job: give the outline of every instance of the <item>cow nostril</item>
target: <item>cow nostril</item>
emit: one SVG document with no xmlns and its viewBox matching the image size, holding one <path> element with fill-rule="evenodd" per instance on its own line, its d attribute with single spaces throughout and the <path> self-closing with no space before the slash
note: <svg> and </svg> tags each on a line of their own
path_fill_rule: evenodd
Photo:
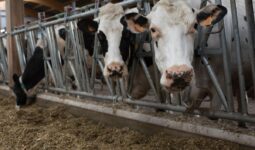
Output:
<svg viewBox="0 0 255 150">
<path fill-rule="evenodd" d="M 120 69 L 118 70 L 122 71 L 123 70 L 123 66 L 120 66 Z"/>
<path fill-rule="evenodd" d="M 108 72 L 111 72 L 112 71 L 108 66 L 107 68 Z"/>
</svg>

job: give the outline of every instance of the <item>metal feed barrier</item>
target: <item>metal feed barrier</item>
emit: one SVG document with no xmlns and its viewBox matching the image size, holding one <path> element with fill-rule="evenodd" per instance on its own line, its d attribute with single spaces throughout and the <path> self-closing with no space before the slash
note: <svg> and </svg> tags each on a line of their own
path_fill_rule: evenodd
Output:
<svg viewBox="0 0 255 150">
<path fill-rule="evenodd" d="M 45 70 L 45 79 L 46 83 L 44 89 L 51 92 L 64 93 L 79 96 L 88 97 L 99 100 L 109 100 L 117 103 L 122 102 L 134 105 L 150 107 L 158 109 L 169 110 L 177 112 L 187 112 L 187 106 L 186 102 L 189 97 L 184 97 L 180 94 L 170 94 L 163 91 L 160 86 L 159 79 L 159 73 L 155 64 L 153 41 L 150 37 L 149 33 L 138 34 L 136 38 L 137 47 L 134 51 L 135 59 L 130 70 L 130 74 L 127 87 L 125 87 L 126 78 L 115 82 L 107 78 L 102 79 L 97 77 L 97 72 L 103 72 L 104 64 L 100 50 L 100 46 L 96 34 L 92 66 L 87 65 L 88 56 L 83 41 L 83 36 L 77 28 L 77 21 L 81 18 L 94 16 L 96 17 L 98 13 L 99 1 L 94 4 L 77 10 L 67 8 L 64 14 L 58 15 L 56 19 L 49 21 L 45 18 L 43 13 L 39 14 L 39 21 L 33 24 L 24 26 L 16 29 L 10 34 L 15 37 L 18 53 L 20 66 L 23 72 L 28 58 L 29 59 L 35 47 L 36 35 L 40 32 L 40 36 L 46 39 L 48 47 L 44 50 Z M 199 37 L 195 51 L 202 61 L 218 95 L 222 106 L 224 106 L 224 110 L 211 111 L 209 107 L 205 110 L 196 110 L 190 113 L 197 115 L 201 115 L 238 121 L 255 123 L 255 117 L 248 114 L 247 103 L 247 99 L 244 80 L 241 53 L 240 39 L 235 0 L 230 0 L 231 8 L 236 49 L 241 100 L 241 112 L 236 112 L 233 97 L 231 74 L 230 53 L 227 49 L 227 41 L 223 21 L 217 24 L 219 31 L 217 32 L 212 31 L 212 28 L 205 29 L 199 28 Z M 133 86 L 132 83 L 138 65 L 141 66 L 150 85 L 151 91 L 143 100 L 133 100 L 129 95 Z M 221 87 L 215 72 L 209 62 L 207 56 L 209 55 L 218 54 L 222 55 L 225 79 L 225 87 Z M 54 29 L 59 24 L 64 25 L 67 34 L 64 56 L 64 64 L 62 67 L 59 48 L 57 46 L 56 37 Z M 254 41 L 254 16 L 252 0 L 245 0 L 249 35 L 249 41 Z M 141 13 L 148 14 L 150 11 L 150 0 L 128 0 L 120 3 L 123 7 L 128 7 L 131 5 L 137 5 Z M 8 80 L 7 71 L 6 54 L 2 42 L 4 35 L 0 36 L 0 51 L 1 73 L 3 77 L 3 82 Z M 211 34 L 217 34 L 220 41 L 220 46 L 215 49 L 207 48 L 206 44 Z M 144 60 L 145 57 L 153 57 L 154 79 L 150 74 Z M 255 83 L 255 75 L 254 52 L 254 42 L 252 42 L 250 55 L 253 77 L 253 83 Z M 142 47 L 143 43 L 149 43 L 152 52 L 143 52 Z M 24 35 L 26 36 L 27 47 L 22 46 Z M 76 86 L 76 91 L 69 87 L 72 81 Z M 207 0 L 201 0 L 201 7 L 206 6 Z M 216 0 L 216 3 L 221 4 L 221 0 Z M 69 79 L 70 75 L 74 78 L 73 81 Z M 102 90 L 102 86 L 107 88 L 107 90 Z M 101 80 L 104 80 L 106 84 L 102 84 Z M 91 70 L 87 69 L 91 66 Z"/>
<path fill-rule="evenodd" d="M 3 33 L 1 33 L 0 40 L 0 73 L 1 79 L 0 77 L 0 82 L 6 84 L 8 83 L 8 67 L 7 63 L 8 65 L 7 60 L 7 50 L 4 45 L 5 40 L 6 42 L 7 34 L 5 32 Z"/>
</svg>

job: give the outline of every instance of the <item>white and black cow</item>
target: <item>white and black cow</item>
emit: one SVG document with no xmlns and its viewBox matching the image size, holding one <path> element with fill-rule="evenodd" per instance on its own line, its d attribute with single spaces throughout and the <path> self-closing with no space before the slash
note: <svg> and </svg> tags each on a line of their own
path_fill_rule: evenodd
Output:
<svg viewBox="0 0 255 150">
<path fill-rule="evenodd" d="M 131 65 L 133 59 L 130 59 L 133 47 L 134 42 L 135 34 L 131 33 L 127 28 L 127 23 L 125 19 L 127 17 L 133 17 L 136 13 L 129 14 L 125 16 L 123 8 L 119 5 L 109 4 L 102 8 L 99 16 L 100 20 L 100 24 L 90 19 L 83 19 L 78 22 L 77 27 L 82 31 L 84 39 L 85 48 L 89 51 L 90 58 L 93 54 L 95 32 L 96 34 L 97 32 L 99 40 L 101 44 L 103 54 L 105 58 L 105 62 L 106 66 L 104 70 L 103 74 L 108 77 L 115 78 L 123 77 L 127 76 L 128 72 L 127 66 L 124 62 L 128 61 Z M 17 106 L 25 105 L 27 100 L 27 91 L 35 87 L 45 76 L 44 72 L 43 51 L 44 46 L 42 44 L 42 40 L 39 40 L 36 48 L 34 53 L 28 62 L 24 72 L 21 76 L 14 74 L 13 79 L 15 84 L 13 90 L 16 96 Z M 137 83 L 131 94 L 134 98 L 140 98 L 144 96 L 147 92 L 149 88 L 149 84 L 143 73 L 140 68 L 136 74 L 135 82 Z M 57 37 L 57 44 L 61 54 L 65 53 L 64 52 L 65 38 L 65 29 L 61 29 L 56 33 Z M 107 12 L 107 10 L 111 10 L 109 5 L 116 6 L 120 11 L 113 11 Z M 113 26 L 107 23 L 112 23 L 112 21 L 116 25 L 117 21 L 122 28 L 123 29 L 119 30 L 119 26 Z M 153 63 L 151 58 L 146 58 L 145 60 L 149 66 Z M 118 40 L 114 42 L 114 39 L 111 38 L 117 35 Z M 118 17 L 108 18 L 112 15 L 114 16 L 118 13 Z M 113 27 L 108 31 L 107 26 Z M 107 14 L 105 19 L 103 16 L 102 14 Z M 106 19 L 111 19 L 111 20 L 105 22 L 102 20 L 108 20 Z M 117 43 L 112 46 L 111 42 Z M 107 34 L 111 34 L 109 36 L 110 38 L 108 38 Z M 152 71 L 152 67 L 150 70 Z"/>
<path fill-rule="evenodd" d="M 135 35 L 129 28 L 129 22 L 126 18 L 133 18 L 137 13 L 133 12 L 125 13 L 125 12 L 121 5 L 117 4 L 108 3 L 108 4 L 100 8 L 99 17 L 93 20 L 91 19 L 83 19 L 78 22 L 78 27 L 83 33 L 85 48 L 89 51 L 89 55 L 92 56 L 94 51 L 94 42 L 95 34 L 97 34 L 101 47 L 101 51 L 104 57 L 104 61 L 105 65 L 103 73 L 104 76 L 114 79 L 117 79 L 122 77 L 125 78 L 128 76 L 128 71 L 131 67 L 132 63 L 136 56 L 134 55 L 135 47 Z M 134 85 L 132 89 L 131 96 L 136 99 L 139 99 L 145 96 L 150 87 L 145 75 L 140 65 L 135 74 Z M 152 58 L 145 57 L 145 62 L 149 68 L 149 72 L 153 72 L 152 62 Z M 141 20 L 137 19 L 137 22 L 141 21 L 142 22 L 147 20 Z"/>
<path fill-rule="evenodd" d="M 43 49 L 47 47 L 47 43 L 46 40 L 40 39 L 37 42 L 35 50 L 33 54 L 27 63 L 24 71 L 22 75 L 20 77 L 16 74 L 13 75 L 13 79 L 14 83 L 13 91 L 16 97 L 16 105 L 18 106 L 25 105 L 27 102 L 27 92 L 31 89 L 35 87 L 45 76 L 44 67 L 44 58 L 43 60 L 44 54 Z M 57 27 L 55 33 L 56 31 L 56 36 L 58 48 L 62 53 L 64 52 L 65 40 L 65 29 L 63 28 Z"/>
<path fill-rule="evenodd" d="M 170 92 L 183 91 L 188 85 L 192 85 L 191 99 L 203 98 L 207 93 L 212 96 L 212 103 L 219 100 L 217 93 L 211 82 L 208 80 L 204 83 L 205 78 L 209 78 L 207 74 L 201 73 L 204 68 L 201 68 L 201 60 L 197 59 L 194 60 L 194 51 L 195 29 L 197 25 L 204 26 L 202 27 L 212 26 L 221 20 L 227 13 L 227 8 L 220 5 L 215 5 L 211 4 L 199 10 L 201 0 L 160 0 L 152 9 L 152 11 L 145 17 L 138 14 L 133 18 L 142 18 L 147 19 L 147 23 L 142 26 L 133 19 L 130 24 L 137 33 L 144 30 L 150 30 L 155 43 L 154 47 L 155 49 L 155 55 L 156 63 L 162 75 L 160 82 L 162 86 L 165 89 Z M 244 2 L 239 1 L 237 6 L 239 11 L 238 18 L 240 25 L 241 44 L 244 52 L 242 56 L 245 61 L 244 66 L 244 73 L 246 81 L 246 88 L 249 89 L 251 85 L 251 70 L 249 64 L 249 58 L 247 34 L 247 28 L 243 16 L 245 15 L 244 10 Z M 232 27 L 231 29 L 231 16 L 230 13 L 225 21 L 226 25 L 226 34 L 228 39 L 227 46 L 230 49 L 232 58 L 236 58 L 235 48 Z M 215 57 L 211 56 L 210 64 L 214 67 L 217 74 L 220 78 L 218 79 L 224 80 L 222 62 L 222 58 L 217 56 Z M 238 81 L 236 60 L 233 59 L 231 63 L 232 65 L 232 78 L 235 82 L 233 86 L 234 93 L 238 94 L 238 84 L 235 83 L 237 79 Z M 217 48 L 220 44 L 219 38 L 212 36 L 208 42 L 209 46 Z M 213 107 L 215 109 L 220 109 L 218 101 Z M 223 4 L 228 6 L 230 9 L 229 2 L 224 1 Z M 221 85 L 225 83 L 222 80 Z M 206 84 L 201 86 L 200 83 Z"/>
</svg>

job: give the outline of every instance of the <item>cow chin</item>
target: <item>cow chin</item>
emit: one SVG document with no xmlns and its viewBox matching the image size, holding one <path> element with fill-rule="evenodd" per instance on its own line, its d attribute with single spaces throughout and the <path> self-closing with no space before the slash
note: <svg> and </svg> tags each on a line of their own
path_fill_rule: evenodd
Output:
<svg viewBox="0 0 255 150">
<path fill-rule="evenodd" d="M 128 76 L 128 70 L 126 65 L 122 63 L 114 62 L 110 63 L 110 64 L 105 66 L 104 71 L 103 73 L 105 77 L 110 78 L 115 81 L 121 78 L 124 78 Z"/>
</svg>

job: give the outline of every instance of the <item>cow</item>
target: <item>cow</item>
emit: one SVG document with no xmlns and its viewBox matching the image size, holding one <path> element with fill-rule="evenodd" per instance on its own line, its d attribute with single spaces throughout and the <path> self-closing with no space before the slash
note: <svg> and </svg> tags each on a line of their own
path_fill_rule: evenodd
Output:
<svg viewBox="0 0 255 150">
<path fill-rule="evenodd" d="M 100 20 L 101 20 L 99 24 L 91 19 L 81 19 L 77 24 L 78 27 L 82 32 L 84 39 L 85 49 L 88 50 L 89 59 L 86 60 L 88 65 L 90 65 L 92 56 L 94 52 L 94 37 L 97 33 L 101 45 L 104 58 L 105 66 L 103 73 L 104 76 L 109 77 L 113 79 L 124 78 L 128 75 L 128 70 L 127 65 L 123 62 L 128 62 L 127 64 L 132 64 L 133 57 L 132 52 L 134 45 L 135 34 L 131 33 L 127 28 L 127 23 L 124 19 L 124 12 L 123 8 L 119 5 L 114 5 L 109 4 L 101 8 L 99 16 Z M 20 76 L 16 74 L 13 75 L 13 79 L 15 84 L 13 90 L 16 96 L 16 105 L 19 106 L 25 105 L 27 101 L 27 91 L 32 88 L 40 82 L 45 76 L 44 72 L 43 51 L 42 51 L 46 46 L 42 44 L 48 44 L 41 39 L 38 42 L 34 53 L 28 62 L 25 69 L 24 73 Z M 149 89 L 149 84 L 146 78 L 144 73 L 138 68 L 134 82 L 136 82 L 131 95 L 133 98 L 138 99 L 146 95 L 146 94 Z M 63 54 L 64 52 L 65 38 L 65 29 L 59 29 L 57 33 L 57 43 L 60 53 Z M 113 28 L 109 30 L 105 28 L 110 27 L 112 22 L 119 23 L 123 27 L 120 31 L 118 26 L 112 26 Z M 150 67 L 152 62 L 152 58 L 146 58 L 145 60 Z M 111 6 L 118 6 L 112 11 L 108 12 L 106 11 L 111 10 Z M 109 18 L 107 17 L 112 15 L 115 16 L 117 13 L 118 17 Z M 113 41 L 112 37 L 115 37 L 116 41 Z M 111 19 L 107 23 L 106 19 Z M 106 35 L 111 34 L 110 38 Z M 110 43 L 115 42 L 114 46 Z M 149 70 L 152 72 L 152 66 Z"/>
<path fill-rule="evenodd" d="M 13 91 L 16 97 L 16 104 L 17 108 L 18 108 L 23 105 L 27 105 L 27 100 L 28 92 L 29 90 L 34 88 L 45 76 L 44 67 L 44 54 L 43 50 L 48 48 L 47 47 L 47 43 L 45 39 L 41 38 L 39 38 L 36 44 L 36 46 L 33 54 L 26 64 L 24 71 L 21 76 L 17 75 L 18 74 L 13 74 L 13 78 L 12 76 L 14 82 Z M 56 35 L 57 43 L 59 51 L 63 54 L 64 53 L 65 39 L 65 30 L 63 27 L 59 26 L 55 29 Z M 62 58 L 62 62 L 63 64 L 63 60 Z"/>
<path fill-rule="evenodd" d="M 191 86 L 191 101 L 195 101 L 198 99 L 204 99 L 205 96 L 210 95 L 212 108 L 213 112 L 222 108 L 216 91 L 206 72 L 203 72 L 204 68 L 201 68 L 202 64 L 199 58 L 194 58 L 194 42 L 196 34 L 195 33 L 197 26 L 200 26 L 204 28 L 211 27 L 225 17 L 227 13 L 227 8 L 230 8 L 229 2 L 223 1 L 224 6 L 211 4 L 199 10 L 201 0 L 160 0 L 152 9 L 152 11 L 147 16 L 143 16 L 138 13 L 131 22 L 132 28 L 137 32 L 141 32 L 145 30 L 149 30 L 155 43 L 154 47 L 155 49 L 155 57 L 157 66 L 161 73 L 160 83 L 166 91 L 172 93 L 184 91 L 187 86 Z M 245 5 L 238 4 L 239 11 L 238 18 L 239 22 L 241 22 L 239 27 L 240 31 L 242 49 L 243 53 L 242 57 L 244 61 L 244 73 L 246 86 L 246 90 L 252 88 L 251 77 L 251 72 L 249 58 L 249 42 L 247 36 L 247 28 L 245 25 L 243 8 L 239 8 Z M 235 49 L 233 32 L 232 30 L 231 15 L 229 12 L 225 20 L 226 25 L 227 45 L 229 51 L 231 51 L 231 58 L 234 58 L 231 62 L 231 75 L 234 82 L 233 87 L 234 94 L 240 99 L 239 90 L 239 85 L 235 83 L 238 79 L 236 60 L 236 52 L 230 48 Z M 224 80 L 223 74 L 222 59 L 218 57 L 210 56 L 210 63 L 219 77 L 219 80 Z M 208 46 L 215 47 L 220 44 L 220 40 L 214 36 L 211 36 L 207 44 Z M 136 22 L 137 18 L 143 18 L 144 22 Z M 224 87 L 224 81 L 220 81 L 222 87 Z M 203 86 L 199 84 L 203 82 Z M 239 112 L 240 110 L 240 104 L 239 106 Z M 239 3 L 244 3 L 240 1 Z"/>
<path fill-rule="evenodd" d="M 120 78 L 128 78 L 128 70 L 130 70 L 132 63 L 135 58 L 134 54 L 135 48 L 135 38 L 136 34 L 132 33 L 128 27 L 128 23 L 125 17 L 132 17 L 136 10 L 128 11 L 125 12 L 121 5 L 109 3 L 99 9 L 99 17 L 93 20 L 89 18 L 80 20 L 77 25 L 83 34 L 85 47 L 88 51 L 91 58 L 94 52 L 94 42 L 95 34 L 97 34 L 101 47 L 101 51 L 104 58 L 104 62 L 105 66 L 103 70 L 103 74 L 106 78 L 110 78 L 116 80 Z M 139 99 L 145 96 L 147 92 L 150 88 L 149 82 L 148 82 L 144 73 L 140 65 L 137 66 L 139 67 L 135 73 L 134 84 L 130 96 L 135 99 Z M 145 58 L 146 64 L 153 79 L 152 58 Z M 148 51 L 148 49 L 144 48 L 144 51 Z"/>
</svg>

